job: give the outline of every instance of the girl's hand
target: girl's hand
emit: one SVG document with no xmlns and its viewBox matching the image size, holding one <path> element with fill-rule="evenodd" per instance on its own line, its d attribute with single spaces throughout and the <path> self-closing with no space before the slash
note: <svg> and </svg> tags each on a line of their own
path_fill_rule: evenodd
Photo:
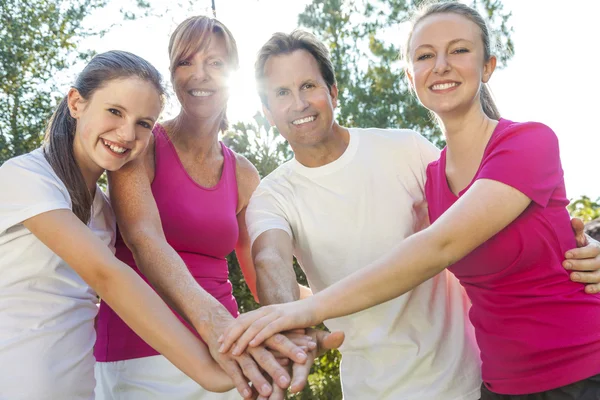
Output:
<svg viewBox="0 0 600 400">
<path fill-rule="evenodd" d="M 248 345 L 253 347 L 259 345 L 272 336 L 277 333 L 290 330 L 296 328 L 304 328 L 313 326 L 323 321 L 318 316 L 317 308 L 314 300 L 315 296 L 312 296 L 306 299 L 290 303 L 266 306 L 259 309 L 242 315 L 235 320 L 230 326 L 225 329 L 224 333 L 219 339 L 221 346 L 219 352 L 227 352 L 235 342 L 232 354 L 237 355 L 242 353 Z"/>
</svg>

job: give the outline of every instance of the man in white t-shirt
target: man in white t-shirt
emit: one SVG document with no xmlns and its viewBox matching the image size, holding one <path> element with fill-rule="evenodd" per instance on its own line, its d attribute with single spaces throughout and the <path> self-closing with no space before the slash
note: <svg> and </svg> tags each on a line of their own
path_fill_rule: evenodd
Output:
<svg viewBox="0 0 600 400">
<path fill-rule="evenodd" d="M 310 289 L 298 286 L 292 265 L 294 255 L 305 272 L 312 291 L 317 292 L 374 261 L 404 239 L 429 224 L 424 191 L 427 164 L 438 158 L 438 150 L 420 135 L 409 130 L 359 129 L 340 127 L 334 119 L 338 93 L 332 64 L 326 47 L 311 34 L 297 30 L 291 34 L 276 33 L 261 49 L 256 64 L 256 75 L 265 114 L 294 149 L 295 158 L 283 164 L 263 180 L 252 197 L 246 215 L 256 270 L 258 294 L 261 304 L 289 302 L 311 294 Z M 401 297 L 351 316 L 325 321 L 329 329 L 345 331 L 346 339 L 340 350 L 343 356 L 341 371 L 345 399 L 478 400 L 481 381 L 479 353 L 467 315 L 470 304 L 457 280 L 449 272 L 443 272 Z"/>
</svg>

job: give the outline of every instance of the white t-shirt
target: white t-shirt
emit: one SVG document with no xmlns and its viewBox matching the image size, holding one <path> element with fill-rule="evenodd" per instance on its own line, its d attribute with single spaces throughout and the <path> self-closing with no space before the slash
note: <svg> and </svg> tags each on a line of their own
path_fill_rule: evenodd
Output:
<svg viewBox="0 0 600 400">
<path fill-rule="evenodd" d="M 10 160 L 0 166 L 0 399 L 70 399 L 92 399 L 95 384 L 93 348 L 96 337 L 93 321 L 97 314 L 96 294 L 71 267 L 55 254 L 22 225 L 22 221 L 50 210 L 71 209 L 71 200 L 66 188 L 46 160 L 40 148 L 30 153 Z M 115 220 L 107 198 L 97 187 L 89 227 L 105 243 L 114 250 Z"/>
<path fill-rule="evenodd" d="M 428 219 L 424 191 L 427 164 L 439 157 L 439 151 L 423 137 L 410 130 L 350 129 L 350 143 L 339 159 L 320 168 L 307 168 L 294 159 L 284 164 L 263 179 L 248 205 L 246 220 L 252 242 L 262 233 L 271 229 L 282 229 L 292 237 L 295 256 L 305 273 L 313 292 L 318 292 L 374 261 L 410 235 L 428 225 Z M 342 348 L 341 378 L 345 398 L 351 400 L 376 399 L 428 400 L 479 399 L 481 382 L 479 352 L 467 314 L 470 304 L 461 286 L 451 273 L 443 272 L 401 297 L 350 316 L 326 321 L 328 329 L 345 331 L 346 339 Z"/>
</svg>

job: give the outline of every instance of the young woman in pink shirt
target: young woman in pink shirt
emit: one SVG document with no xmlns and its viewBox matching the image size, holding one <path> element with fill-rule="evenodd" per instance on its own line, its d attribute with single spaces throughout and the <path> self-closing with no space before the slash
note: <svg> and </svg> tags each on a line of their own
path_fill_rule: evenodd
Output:
<svg viewBox="0 0 600 400">
<path fill-rule="evenodd" d="M 495 69 L 496 59 L 490 52 L 489 33 L 481 16 L 471 8 L 455 1 L 428 5 L 415 20 L 406 48 L 407 76 L 421 103 L 435 114 L 448 144 L 437 161 L 429 165 L 426 189 L 431 226 L 407 239 L 375 263 L 310 298 L 291 304 L 266 307 L 239 318 L 223 338 L 222 352 L 228 350 L 235 339 L 234 355 L 248 344 L 255 345 L 276 332 L 295 327 L 311 326 L 324 320 L 353 313 L 397 297 L 448 267 L 458 277 L 472 300 L 470 315 L 481 351 L 483 380 L 482 399 L 600 399 L 600 294 L 570 279 L 562 261 L 576 245 L 571 228 L 557 138 L 551 129 L 538 122 L 517 123 L 501 118 L 486 86 Z"/>
</svg>

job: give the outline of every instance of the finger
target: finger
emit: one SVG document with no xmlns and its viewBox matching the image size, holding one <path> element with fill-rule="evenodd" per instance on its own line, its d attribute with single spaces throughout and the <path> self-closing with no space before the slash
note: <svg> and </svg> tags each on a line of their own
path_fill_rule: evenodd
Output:
<svg viewBox="0 0 600 400">
<path fill-rule="evenodd" d="M 578 271 L 595 271 L 600 269 L 600 256 L 595 258 L 586 259 L 580 260 L 573 260 L 563 261 L 563 265 L 567 270 Z"/>
<path fill-rule="evenodd" d="M 579 218 L 572 218 L 571 220 L 571 224 L 573 231 L 574 232 L 576 236 L 580 235 L 584 233 L 585 227 L 584 222 Z"/>
<path fill-rule="evenodd" d="M 237 362 L 233 360 L 228 360 L 225 362 L 220 363 L 220 365 L 223 369 L 229 376 L 232 380 L 236 388 L 241 396 L 246 399 L 251 398 L 253 394 L 253 392 L 247 381 L 243 375 L 239 367 Z"/>
<path fill-rule="evenodd" d="M 274 386 L 273 391 L 271 395 L 268 400 L 281 400 L 285 399 L 285 396 L 286 390 L 281 388 L 277 386 Z"/>
<path fill-rule="evenodd" d="M 573 249 L 568 250 L 565 255 L 565 258 L 569 261 L 576 259 L 587 259 L 597 257 L 600 253 L 600 247 L 595 243 L 590 243 L 584 247 Z"/>
<path fill-rule="evenodd" d="M 254 348 L 250 348 L 248 352 L 260 366 L 273 380 L 276 385 L 284 389 L 288 387 L 290 383 L 290 377 L 286 369 L 281 366 L 270 352 L 263 347 L 258 347 Z"/>
<path fill-rule="evenodd" d="M 218 341 L 221 345 L 218 352 L 224 353 L 228 351 L 236 340 L 239 338 L 254 321 L 263 317 L 265 307 L 257 310 L 241 315 L 231 324 L 225 329 L 223 333 L 218 339 Z"/>
<path fill-rule="evenodd" d="M 234 347 L 233 346 L 232 354 L 236 355 L 240 354 L 245 351 L 249 343 L 256 335 L 261 330 L 275 319 L 277 318 L 277 314 L 271 313 L 266 315 L 261 318 L 254 321 L 241 335 L 237 340 Z M 269 338 L 264 338 L 264 340 Z"/>
<path fill-rule="evenodd" d="M 345 338 L 345 334 L 340 331 L 335 331 L 330 333 L 322 331 L 325 332 L 321 341 L 320 339 L 320 344 L 319 348 L 325 351 L 338 348 L 342 345 Z"/>
<path fill-rule="evenodd" d="M 593 294 L 600 293 L 600 284 L 587 284 L 585 288 L 586 293 L 591 294 Z"/>
<path fill-rule="evenodd" d="M 255 327 L 250 327 L 257 332 L 249 342 L 250 346 L 257 346 L 261 344 L 269 338 L 274 335 L 280 332 L 285 331 L 289 329 L 294 326 L 294 322 L 289 320 L 289 317 L 282 317 L 272 316 L 268 319 L 264 319 Z"/>
<path fill-rule="evenodd" d="M 260 395 L 268 397 L 272 393 L 272 388 L 265 377 L 263 376 L 255 362 L 248 354 L 243 354 L 237 358 L 237 361 L 242 370 L 244 375 L 251 381 L 253 386 L 257 390 Z"/>
<path fill-rule="evenodd" d="M 580 272 L 574 272 L 570 274 L 571 281 L 590 284 L 600 284 L 600 271 L 596 270 L 597 271 L 584 272 L 578 271 Z"/>
<path fill-rule="evenodd" d="M 306 352 L 301 347 L 309 348 L 309 343 L 313 342 L 311 338 L 305 335 L 301 335 L 293 341 L 287 336 L 280 334 L 276 334 L 265 341 L 265 346 L 280 353 L 294 361 L 300 363 L 304 363 L 307 358 Z M 315 348 L 316 344 L 314 344 Z"/>
<path fill-rule="evenodd" d="M 302 364 L 294 363 L 292 366 L 292 382 L 290 386 L 290 393 L 297 393 L 303 390 L 307 382 L 308 377 L 310 373 L 311 368 L 314 362 L 314 356 L 317 355 L 313 352 L 311 357 L 306 363 Z"/>
<path fill-rule="evenodd" d="M 286 367 L 290 365 L 290 359 L 285 357 L 279 357 L 274 354 L 274 357 L 275 355 L 277 361 L 281 366 Z"/>
</svg>

